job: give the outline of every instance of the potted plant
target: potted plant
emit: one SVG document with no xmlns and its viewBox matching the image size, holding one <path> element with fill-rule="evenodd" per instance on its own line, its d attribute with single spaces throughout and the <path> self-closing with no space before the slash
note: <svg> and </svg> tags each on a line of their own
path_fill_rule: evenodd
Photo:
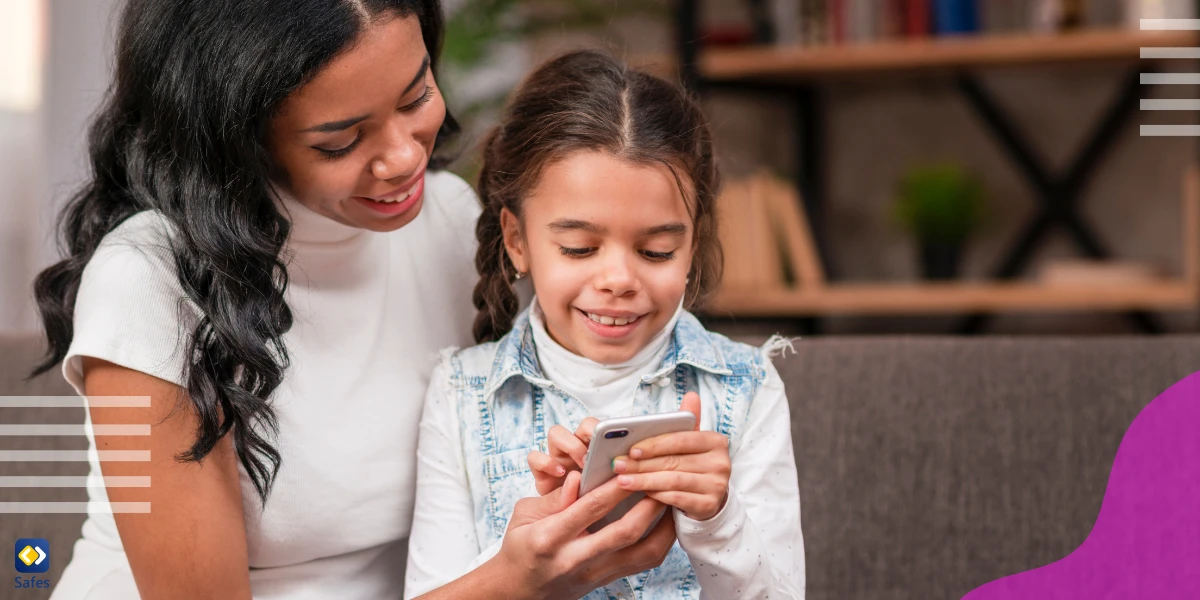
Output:
<svg viewBox="0 0 1200 600">
<path fill-rule="evenodd" d="M 983 201 L 983 190 L 980 181 L 960 166 L 950 163 L 920 165 L 911 169 L 899 181 L 895 209 L 898 220 L 914 237 L 917 243 L 922 273 L 926 279 L 943 280 L 957 278 L 966 241 L 980 223 Z"/>
</svg>

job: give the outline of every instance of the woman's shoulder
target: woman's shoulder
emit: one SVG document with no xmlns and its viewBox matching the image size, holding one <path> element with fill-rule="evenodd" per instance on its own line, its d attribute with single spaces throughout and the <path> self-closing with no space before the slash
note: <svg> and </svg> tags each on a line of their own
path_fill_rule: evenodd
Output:
<svg viewBox="0 0 1200 600">
<path fill-rule="evenodd" d="M 175 230 L 160 212 L 153 210 L 145 210 L 130 216 L 104 236 L 85 268 L 81 285 L 102 281 L 147 283 L 148 279 L 161 280 L 165 283 L 178 285 L 171 243 Z"/>
<path fill-rule="evenodd" d="M 455 223 L 470 222 L 473 228 L 474 222 L 482 210 L 477 195 L 471 186 L 458 175 L 446 170 L 427 171 L 425 182 L 426 209 L 438 216 L 445 217 L 448 222 Z"/>
</svg>

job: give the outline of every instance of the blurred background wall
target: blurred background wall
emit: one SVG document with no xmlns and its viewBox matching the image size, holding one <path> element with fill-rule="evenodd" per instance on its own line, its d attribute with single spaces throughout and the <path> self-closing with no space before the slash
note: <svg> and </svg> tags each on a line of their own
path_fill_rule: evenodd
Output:
<svg viewBox="0 0 1200 600">
<path fill-rule="evenodd" d="M 839 282 L 914 283 L 922 278 L 914 239 L 894 218 L 897 183 L 915 164 L 950 160 L 981 182 L 987 202 L 963 254 L 960 277 L 966 282 L 983 280 L 1037 205 L 1034 193 L 946 76 L 922 73 L 829 79 L 817 86 L 826 109 L 823 117 L 828 251 Z M 111 57 L 113 13 L 120 0 L 5 0 L 0 6 L 0 80 L 25 82 L 0 94 L 0 330 L 36 329 L 30 290 L 33 275 L 57 255 L 52 242 L 52 220 L 68 195 L 84 179 L 83 132 L 106 84 Z M 474 171 L 470 146 L 494 119 L 499 99 L 538 61 L 573 47 L 600 47 L 671 73 L 674 52 L 673 3 L 665 0 L 548 0 L 539 3 L 472 0 L 446 0 L 451 19 L 442 77 L 450 106 L 467 122 L 464 159 L 456 169 L 469 178 Z M 1180 222 L 1183 172 L 1197 161 L 1194 137 L 1140 137 L 1139 124 L 1196 122 L 1192 114 L 1141 112 L 1122 128 L 1081 196 L 1082 211 L 1116 256 L 1176 275 L 1184 268 Z M 1002 67 L 979 70 L 978 78 L 1050 167 L 1064 169 L 1118 91 L 1130 64 L 1126 61 Z M 703 97 L 717 136 L 723 171 L 733 180 L 767 167 L 786 178 L 797 177 L 791 105 L 755 94 L 714 90 Z M 1056 311 L 995 317 L 986 328 L 987 333 L 1127 333 L 1140 331 L 1122 314 L 1092 311 Z M 950 333 L 961 314 L 822 316 L 819 330 L 828 333 Z M 752 29 L 753 0 L 702 0 L 698 20 L 709 42 Z M 1100 30 L 1129 29 L 1127 0 L 1083 1 L 1088 26 Z M 808 327 L 794 315 L 741 318 L 724 314 L 712 326 L 733 330 L 801 330 Z M 1034 279 L 1047 260 L 1079 254 L 1061 233 L 1054 233 L 1025 276 Z M 1194 306 L 1154 312 L 1167 331 L 1195 330 L 1198 320 Z M 1144 86 L 1143 98 L 1194 96 L 1194 86 Z M 1014 35 L 1014 23 L 996 33 L 980 22 L 978 35 Z M 977 20 L 987 19 L 990 0 L 979 0 Z M 808 0 L 794 0 L 802 17 L 813 7 Z M 751 44 L 752 40 L 725 39 L 724 45 Z M 883 39 L 859 39 L 845 43 L 869 44 Z M 831 40 L 808 42 L 827 47 Z"/>
</svg>

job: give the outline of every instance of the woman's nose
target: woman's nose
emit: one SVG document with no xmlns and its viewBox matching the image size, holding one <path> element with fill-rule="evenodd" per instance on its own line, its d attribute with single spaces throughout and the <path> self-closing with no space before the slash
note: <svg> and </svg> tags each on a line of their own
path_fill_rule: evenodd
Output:
<svg viewBox="0 0 1200 600">
<path fill-rule="evenodd" d="M 416 172 L 425 161 L 425 148 L 414 136 L 398 124 L 391 127 L 385 139 L 385 144 L 380 152 L 372 161 L 370 166 L 372 175 L 381 180 L 389 180 L 408 177 Z"/>
</svg>

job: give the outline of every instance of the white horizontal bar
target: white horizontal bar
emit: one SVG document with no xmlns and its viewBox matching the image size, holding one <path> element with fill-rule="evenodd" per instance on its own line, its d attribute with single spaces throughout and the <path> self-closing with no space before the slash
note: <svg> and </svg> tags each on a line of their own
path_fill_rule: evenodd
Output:
<svg viewBox="0 0 1200 600">
<path fill-rule="evenodd" d="M 1140 29 L 1144 31 L 1200 31 L 1200 19 L 1187 19 L 1177 18 L 1175 19 L 1140 19 Z"/>
<path fill-rule="evenodd" d="M 84 406 L 84 400 L 77 396 L 0 396 L 0 408 L 76 408 Z M 87 405 L 94 408 L 146 408 L 151 406 L 149 396 L 95 396 L 87 398 Z"/>
<path fill-rule="evenodd" d="M 1140 83 L 1145 84 L 1168 85 L 1191 85 L 1200 84 L 1200 73 L 1140 73 Z"/>
<path fill-rule="evenodd" d="M 1191 59 L 1200 58 L 1200 48 L 1188 47 L 1142 47 L 1140 50 L 1140 58 L 1145 59 Z"/>
<path fill-rule="evenodd" d="M 88 451 L 84 450 L 0 450 L 0 462 L 86 462 L 88 458 Z M 97 452 L 100 462 L 148 462 L 150 458 L 150 450 L 102 450 Z"/>
<path fill-rule="evenodd" d="M 0 425 L 0 436 L 86 436 L 86 429 L 84 424 L 19 424 L 17 425 Z M 95 436 L 150 436 L 150 424 L 118 424 L 104 425 L 93 425 L 93 432 Z"/>
<path fill-rule="evenodd" d="M 1140 104 L 1140 110 L 1160 110 L 1185 111 L 1200 110 L 1200 99 L 1141 99 Z"/>
<path fill-rule="evenodd" d="M 0 514 L 85 514 L 89 512 L 89 502 L 0 502 Z M 148 514 L 152 511 L 149 502 L 114 502 L 110 503 L 93 503 L 94 512 L 109 513 L 135 513 Z"/>
<path fill-rule="evenodd" d="M 88 486 L 88 476 L 0 476 L 0 488 L 82 488 Z M 105 488 L 149 488 L 151 479 L 149 476 L 110 476 L 102 478 Z"/>
<path fill-rule="evenodd" d="M 1195 137 L 1200 136 L 1200 125 L 1140 125 L 1140 135 L 1144 137 Z"/>
</svg>

